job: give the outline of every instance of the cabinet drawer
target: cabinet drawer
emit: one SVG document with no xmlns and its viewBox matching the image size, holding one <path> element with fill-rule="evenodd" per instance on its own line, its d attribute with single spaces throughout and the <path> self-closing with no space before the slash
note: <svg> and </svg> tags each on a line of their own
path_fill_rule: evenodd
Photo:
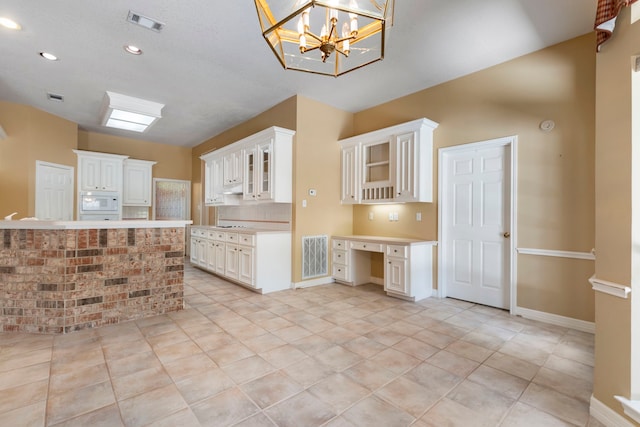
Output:
<svg viewBox="0 0 640 427">
<path fill-rule="evenodd" d="M 387 245 L 387 256 L 406 258 L 408 257 L 408 246 L 404 245 Z"/>
<path fill-rule="evenodd" d="M 216 237 L 217 232 L 213 230 L 208 230 L 207 232 L 207 236 L 205 236 L 209 239 L 214 240 Z"/>
<path fill-rule="evenodd" d="M 221 241 L 225 241 L 226 236 L 225 233 L 226 232 L 218 231 L 214 231 L 214 234 L 213 239 L 216 240 Z"/>
<path fill-rule="evenodd" d="M 227 242 L 231 242 L 236 243 L 238 240 L 238 233 L 234 232 L 226 232 L 225 235 L 225 241 Z"/>
<path fill-rule="evenodd" d="M 335 249 L 346 250 L 347 248 L 346 242 L 345 240 L 337 239 L 332 239 L 332 248 Z"/>
<path fill-rule="evenodd" d="M 333 250 L 332 255 L 332 261 L 334 264 L 338 264 L 345 265 L 348 263 L 347 256 L 347 251 L 339 250 Z"/>
<path fill-rule="evenodd" d="M 251 234 L 239 234 L 238 236 L 239 242 L 240 244 L 248 246 L 255 246 L 255 235 Z"/>
<path fill-rule="evenodd" d="M 191 234 L 192 236 L 201 237 L 206 237 L 207 232 L 203 229 L 199 229 L 195 228 L 197 229 L 191 229 Z"/>
<path fill-rule="evenodd" d="M 342 265 L 333 265 L 332 268 L 332 275 L 336 280 L 347 281 L 348 281 L 348 268 Z"/>
<path fill-rule="evenodd" d="M 351 241 L 350 244 L 350 248 L 352 249 L 369 251 L 374 252 L 384 252 L 383 248 L 384 244 L 366 242 L 356 241 Z"/>
</svg>

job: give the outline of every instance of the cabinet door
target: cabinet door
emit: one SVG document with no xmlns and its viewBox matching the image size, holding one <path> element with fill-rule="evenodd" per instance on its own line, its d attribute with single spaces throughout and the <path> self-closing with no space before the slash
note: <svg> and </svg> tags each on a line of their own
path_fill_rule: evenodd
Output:
<svg viewBox="0 0 640 427">
<path fill-rule="evenodd" d="M 362 160 L 361 185 L 362 191 L 361 200 L 364 202 L 384 202 L 393 200 L 395 195 L 394 180 L 395 182 L 394 167 L 394 153 L 391 140 L 378 141 L 362 144 Z"/>
<path fill-rule="evenodd" d="M 212 241 L 208 241 L 207 244 L 207 254 L 206 259 L 207 257 L 206 269 L 210 271 L 215 271 L 216 263 L 216 257 L 217 253 L 216 248 L 216 242 Z"/>
<path fill-rule="evenodd" d="M 417 188 L 418 184 L 416 170 L 417 163 L 416 150 L 416 132 L 410 132 L 408 133 L 396 136 L 395 146 L 396 150 L 396 200 L 405 202 L 416 201 L 418 197 Z"/>
<path fill-rule="evenodd" d="M 207 241 L 202 239 L 198 239 L 197 244 L 197 264 L 205 269 L 207 265 Z"/>
<path fill-rule="evenodd" d="M 101 180 L 102 190 L 109 191 L 120 191 L 121 187 L 121 179 L 122 175 L 123 165 L 122 161 L 104 160 L 100 160 L 101 176 Z"/>
<path fill-rule="evenodd" d="M 136 164 L 131 164 L 125 163 L 124 169 L 123 188 L 123 205 L 136 206 L 151 206 L 151 197 L 152 189 L 151 182 L 152 176 L 151 169 L 152 165 Z"/>
<path fill-rule="evenodd" d="M 224 204 L 224 179 L 223 172 L 224 168 L 223 166 L 224 162 L 222 157 L 218 157 L 207 160 L 205 164 L 205 204 L 210 205 Z"/>
<path fill-rule="evenodd" d="M 98 159 L 87 157 L 81 157 L 79 160 L 81 174 L 80 179 L 80 183 L 81 189 L 86 191 L 97 190 L 102 190 L 101 177 L 101 161 Z"/>
<path fill-rule="evenodd" d="M 254 248 L 243 246 L 238 246 L 238 280 L 243 283 L 255 287 L 254 278 Z"/>
<path fill-rule="evenodd" d="M 342 149 L 341 161 L 342 165 L 341 194 L 341 200 L 343 204 L 354 204 L 359 202 L 358 187 L 359 180 L 358 167 L 358 146 L 350 146 Z"/>
<path fill-rule="evenodd" d="M 244 170 L 243 193 L 243 200 L 255 200 L 257 194 L 256 183 L 257 179 L 256 177 L 257 173 L 256 168 L 256 149 L 246 149 L 244 152 Z"/>
<path fill-rule="evenodd" d="M 385 275 L 385 291 L 393 292 L 408 295 L 409 291 L 407 284 L 407 277 L 408 260 L 406 259 L 389 257 L 387 259 Z"/>
<path fill-rule="evenodd" d="M 198 253 L 197 255 L 198 247 L 198 239 L 197 239 L 192 236 L 190 242 L 190 261 L 193 265 L 198 263 Z"/>
<path fill-rule="evenodd" d="M 235 244 L 225 244 L 225 276 L 226 276 L 232 279 L 238 279 L 238 246 Z"/>
<path fill-rule="evenodd" d="M 273 166 L 273 141 L 271 138 L 269 141 L 257 145 L 256 150 L 257 169 L 256 180 L 256 198 L 259 200 L 269 200 L 273 199 L 273 174 L 272 170 Z"/>
<path fill-rule="evenodd" d="M 217 241 L 215 244 L 215 253 L 216 251 L 215 260 L 215 265 L 212 271 L 214 271 L 218 274 L 223 275 L 225 274 L 225 243 Z"/>
<path fill-rule="evenodd" d="M 237 150 L 232 152 L 228 153 L 224 156 L 224 171 L 223 169 L 224 183 L 226 185 L 233 185 L 242 184 L 243 178 L 243 150 Z"/>
</svg>

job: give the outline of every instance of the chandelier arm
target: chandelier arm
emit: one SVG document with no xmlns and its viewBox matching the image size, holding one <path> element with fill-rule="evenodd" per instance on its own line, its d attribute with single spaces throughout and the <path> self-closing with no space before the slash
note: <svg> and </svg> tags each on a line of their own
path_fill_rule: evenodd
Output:
<svg viewBox="0 0 640 427">
<path fill-rule="evenodd" d="M 304 52 L 302 53 L 304 53 L 315 50 L 320 48 L 320 45 L 318 45 L 313 47 L 307 48 L 305 48 Z"/>
<path fill-rule="evenodd" d="M 345 40 L 349 40 L 351 41 L 356 39 L 356 36 L 350 36 L 346 37 L 338 39 L 335 40 L 335 43 L 339 43 L 345 41 Z"/>
<path fill-rule="evenodd" d="M 346 57 L 349 57 L 349 55 L 342 50 L 336 47 L 335 50 L 335 51 L 340 53 L 341 54 Z"/>
<path fill-rule="evenodd" d="M 307 35 L 311 37 L 317 41 L 321 43 L 323 42 L 322 38 L 319 37 L 313 33 L 309 31 L 305 31 L 305 35 Z"/>
</svg>

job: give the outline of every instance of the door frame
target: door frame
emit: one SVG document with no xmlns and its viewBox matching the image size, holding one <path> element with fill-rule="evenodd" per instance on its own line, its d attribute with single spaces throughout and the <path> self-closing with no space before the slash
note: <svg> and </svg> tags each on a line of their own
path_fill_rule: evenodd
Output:
<svg viewBox="0 0 640 427">
<path fill-rule="evenodd" d="M 67 188 L 70 192 L 70 199 L 68 208 L 70 208 L 71 218 L 73 220 L 75 212 L 75 195 L 74 191 L 75 181 L 75 167 L 38 160 L 36 160 L 35 194 L 34 207 L 34 215 L 37 217 L 42 199 L 40 183 L 42 171 L 42 167 L 51 167 L 66 170 L 70 178 Z"/>
<path fill-rule="evenodd" d="M 509 211 L 510 230 L 509 249 L 509 263 L 510 273 L 508 278 L 509 294 L 509 310 L 512 315 L 517 307 L 517 288 L 516 283 L 517 273 L 516 269 L 517 263 L 517 253 L 516 249 L 517 235 L 517 149 L 518 139 L 517 135 L 513 135 L 494 139 L 440 148 L 438 152 L 438 230 L 439 242 L 437 251 L 438 255 L 437 296 L 444 299 L 447 295 L 447 291 L 443 273 L 444 247 L 443 243 L 447 237 L 445 234 L 443 224 L 445 200 L 446 195 L 444 193 L 445 184 L 446 156 L 451 153 L 456 153 L 473 150 L 506 146 L 510 148 L 510 154 L 508 158 L 510 162 L 510 176 L 506 177 L 510 184 L 510 203 L 508 207 Z"/>
</svg>

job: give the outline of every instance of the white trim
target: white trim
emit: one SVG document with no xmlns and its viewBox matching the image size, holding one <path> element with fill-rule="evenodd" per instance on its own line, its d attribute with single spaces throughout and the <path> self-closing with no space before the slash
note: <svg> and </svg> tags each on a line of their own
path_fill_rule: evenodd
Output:
<svg viewBox="0 0 640 427">
<path fill-rule="evenodd" d="M 634 425 L 621 415 L 597 399 L 592 394 L 590 401 L 590 415 L 598 421 L 608 427 L 634 427 Z"/>
<path fill-rule="evenodd" d="M 592 285 L 592 289 L 596 291 L 615 296 L 620 298 L 627 299 L 628 295 L 631 291 L 631 287 L 611 282 L 596 278 L 594 274 L 589 280 Z"/>
<path fill-rule="evenodd" d="M 528 319 L 539 321 L 559 326 L 577 330 L 589 333 L 595 333 L 595 323 L 549 313 L 530 309 L 521 307 L 516 307 L 512 310 L 512 314 L 521 316 Z"/>
<path fill-rule="evenodd" d="M 574 259 L 595 260 L 595 256 L 593 252 L 579 252 L 569 251 L 551 250 L 545 249 L 523 248 L 516 248 L 517 252 L 524 255 L 533 255 L 553 257 L 567 258 Z"/>
<path fill-rule="evenodd" d="M 622 396 L 615 395 L 614 398 L 619 401 L 622 405 L 624 409 L 624 413 L 635 421 L 640 423 L 640 401 L 636 400 L 629 400 Z"/>
<path fill-rule="evenodd" d="M 443 238 L 443 215 L 442 211 L 443 207 L 443 192 L 444 156 L 451 152 L 502 146 L 510 146 L 510 151 L 510 211 L 510 277 L 508 278 L 510 291 L 510 311 L 512 315 L 517 303 L 517 253 L 516 249 L 517 235 L 517 185 L 518 167 L 517 158 L 518 136 L 513 135 L 490 140 L 477 142 L 448 147 L 443 147 L 438 150 L 438 241 L 442 242 Z M 443 244 L 438 244 L 438 268 L 436 297 L 441 298 L 446 298 L 446 284 L 444 283 L 442 271 L 444 271 L 442 263 L 443 261 Z"/>
<path fill-rule="evenodd" d="M 299 289 L 317 286 L 334 283 L 335 281 L 332 276 L 323 277 L 314 279 L 297 282 L 293 282 L 290 289 Z"/>
</svg>

